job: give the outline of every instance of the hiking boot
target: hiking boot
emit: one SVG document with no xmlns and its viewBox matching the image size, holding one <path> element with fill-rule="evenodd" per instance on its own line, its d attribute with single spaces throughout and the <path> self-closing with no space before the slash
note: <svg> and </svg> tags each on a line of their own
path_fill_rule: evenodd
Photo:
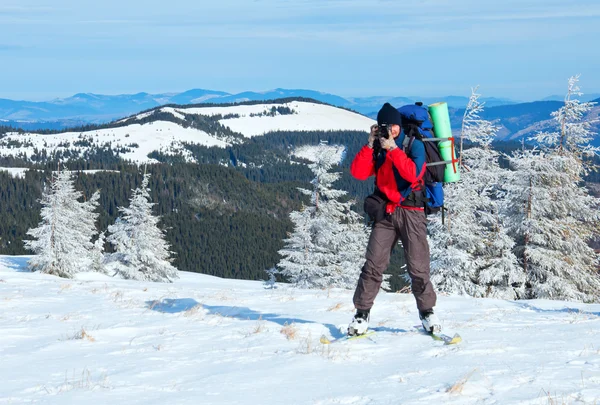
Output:
<svg viewBox="0 0 600 405">
<path fill-rule="evenodd" d="M 434 313 L 433 309 L 428 309 L 430 310 L 420 311 L 419 314 L 420 319 L 422 322 L 423 328 L 429 333 L 440 333 L 442 329 L 441 323 L 437 316 Z"/>
<path fill-rule="evenodd" d="M 348 336 L 354 336 L 361 335 L 366 333 L 368 329 L 368 324 L 370 316 L 369 311 L 358 310 L 348 328 Z"/>
</svg>

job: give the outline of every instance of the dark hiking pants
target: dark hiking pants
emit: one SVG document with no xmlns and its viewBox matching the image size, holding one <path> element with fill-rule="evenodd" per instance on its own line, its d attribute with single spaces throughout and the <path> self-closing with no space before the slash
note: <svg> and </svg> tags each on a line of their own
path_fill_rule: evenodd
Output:
<svg viewBox="0 0 600 405">
<path fill-rule="evenodd" d="M 431 309 L 436 303 L 436 295 L 430 280 L 430 253 L 427 239 L 426 218 L 423 211 L 397 208 L 392 215 L 387 216 L 384 220 L 375 223 L 372 229 L 366 252 L 366 261 L 362 269 L 355 292 L 353 300 L 356 308 L 362 310 L 369 310 L 373 305 L 376 296 L 379 291 L 383 278 L 383 274 L 389 264 L 392 249 L 400 238 L 404 249 L 408 272 L 411 279 L 411 287 L 417 303 L 417 307 L 419 311 Z"/>
</svg>

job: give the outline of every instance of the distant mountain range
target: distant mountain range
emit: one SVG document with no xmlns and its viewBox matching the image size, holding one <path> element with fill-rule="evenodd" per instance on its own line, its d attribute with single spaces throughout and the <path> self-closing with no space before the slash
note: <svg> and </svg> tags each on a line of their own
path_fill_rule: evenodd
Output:
<svg viewBox="0 0 600 405">
<path fill-rule="evenodd" d="M 534 102 L 524 103 L 486 108 L 481 115 L 482 118 L 492 121 L 500 128 L 496 139 L 505 141 L 526 139 L 543 130 L 548 131 L 558 131 L 559 129 L 556 122 L 550 114 L 564 105 L 564 101 L 536 101 Z M 591 123 L 591 128 L 593 132 L 600 133 L 600 97 L 592 101 L 598 104 L 583 118 Z M 464 113 L 464 108 L 462 109 L 450 109 L 451 121 L 452 128 L 457 132 L 460 130 Z M 592 143 L 593 145 L 600 146 L 600 136 L 596 136 Z"/>
<path fill-rule="evenodd" d="M 465 108 L 469 98 L 460 96 L 428 97 L 409 96 L 405 97 L 388 97 L 382 96 L 345 98 L 335 95 L 311 90 L 293 89 L 278 89 L 262 92 L 245 92 L 234 94 L 219 91 L 200 89 L 194 89 L 179 93 L 156 94 L 140 93 L 128 95 L 102 95 L 87 93 L 78 93 L 71 97 L 43 102 L 20 101 L 0 99 L 0 124 L 20 127 L 29 130 L 48 128 L 56 129 L 89 123 L 103 123 L 134 114 L 141 111 L 168 104 L 182 105 L 204 103 L 213 103 L 218 104 L 268 100 L 298 97 L 314 99 L 328 104 L 353 110 L 365 115 L 372 115 L 387 101 L 396 106 L 422 101 L 426 104 L 443 101 L 455 108 Z M 518 103 L 512 100 L 496 98 L 484 98 L 488 107 Z"/>
<path fill-rule="evenodd" d="M 579 100 L 583 102 L 594 101 L 592 100 L 600 99 L 600 93 L 592 93 L 588 94 L 583 94 L 582 96 L 578 97 Z M 554 95 L 543 98 L 541 101 L 564 101 L 564 95 Z"/>
<path fill-rule="evenodd" d="M 89 124 L 101 124 L 137 114 L 141 111 L 158 108 L 168 104 L 182 106 L 197 104 L 229 104 L 298 98 L 309 99 L 358 112 L 375 120 L 378 109 L 387 101 L 396 106 L 422 101 L 427 104 L 446 100 L 450 107 L 452 125 L 455 130 L 460 129 L 465 107 L 468 101 L 467 97 L 453 96 L 435 98 L 403 97 L 379 97 L 345 98 L 331 94 L 308 90 L 277 89 L 265 92 L 245 92 L 234 94 L 219 91 L 196 89 L 180 93 L 150 94 L 146 93 L 112 96 L 80 93 L 68 98 L 44 102 L 17 101 L 0 99 L 0 125 L 21 128 L 27 131 L 36 131 L 44 129 L 58 130 L 77 127 Z M 549 96 L 545 100 L 523 103 L 518 103 L 512 100 L 493 98 L 484 99 L 486 108 L 481 117 L 495 122 L 500 128 L 498 140 L 518 140 L 529 137 L 541 130 L 553 130 L 554 122 L 550 115 L 563 104 L 564 96 Z M 586 118 L 593 122 L 593 130 L 600 133 L 600 106 L 596 106 Z M 600 104 L 600 93 L 579 97 L 583 101 L 594 101 Z M 600 136 L 593 143 L 600 146 Z"/>
</svg>

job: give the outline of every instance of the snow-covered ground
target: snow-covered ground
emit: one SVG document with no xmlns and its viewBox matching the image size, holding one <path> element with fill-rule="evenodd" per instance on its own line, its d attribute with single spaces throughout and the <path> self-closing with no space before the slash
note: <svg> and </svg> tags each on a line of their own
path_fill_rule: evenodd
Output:
<svg viewBox="0 0 600 405">
<path fill-rule="evenodd" d="M 0 171 L 4 171 L 9 173 L 10 174 L 14 177 L 23 178 L 25 177 L 25 173 L 29 170 L 35 170 L 33 169 L 23 168 L 1 167 L 0 166 Z M 75 172 L 79 172 L 89 174 L 94 174 L 100 172 L 109 172 L 116 173 L 119 171 L 113 170 L 107 170 L 101 169 L 103 170 L 78 170 Z"/>
<path fill-rule="evenodd" d="M 156 121 L 144 125 L 134 124 L 122 127 L 83 132 L 69 132 L 50 135 L 43 135 L 31 133 L 20 134 L 14 133 L 3 138 L 2 142 L 18 141 L 27 144 L 27 146 L 17 147 L 0 147 L 0 155 L 9 156 L 15 156 L 22 152 L 31 156 L 36 148 L 39 150 L 46 149 L 48 153 L 54 150 L 78 149 L 85 150 L 86 146 L 76 146 L 74 142 L 86 140 L 98 145 L 104 145 L 110 141 L 112 148 L 123 147 L 129 147 L 132 151 L 121 154 L 122 158 L 138 162 L 149 162 L 154 160 L 147 157 L 150 152 L 159 151 L 166 153 L 185 152 L 182 143 L 194 143 L 209 146 L 225 147 L 227 143 L 212 136 L 203 131 L 191 128 L 185 128 L 175 123 L 166 121 Z"/>
<path fill-rule="evenodd" d="M 298 290 L 283 284 L 270 291 L 259 282 L 222 279 L 183 272 L 180 280 L 171 285 L 120 280 L 97 274 L 82 273 L 75 281 L 24 271 L 26 257 L 0 257 L 0 321 L 0 404 L 34 403 L 49 404 L 367 404 L 591 404 L 600 402 L 600 306 L 550 301 L 509 301 L 440 296 L 437 310 L 448 332 L 460 332 L 463 343 L 447 347 L 414 329 L 418 322 L 413 297 L 405 294 L 381 293 L 372 312 L 373 338 L 323 345 L 318 341 L 321 335 L 338 338 L 352 316 L 351 291 L 340 290 L 322 291 Z"/>
<path fill-rule="evenodd" d="M 348 130 L 367 131 L 375 121 L 370 118 L 350 111 L 327 105 L 295 101 L 282 104 L 265 104 L 230 106 L 222 106 L 195 108 L 177 108 L 177 112 L 188 114 L 207 115 L 218 115 L 237 114 L 241 117 L 219 120 L 221 124 L 229 127 L 234 131 L 241 133 L 247 137 L 262 135 L 271 131 L 309 131 Z M 284 106 L 293 110 L 295 114 L 289 114 L 270 116 L 250 116 L 250 114 L 261 114 L 268 113 L 273 106 Z"/>
<path fill-rule="evenodd" d="M 20 168 L 4 167 L 0 167 L 0 171 L 4 171 L 7 172 L 16 178 L 24 178 L 25 176 L 25 172 L 29 169 L 27 168 Z"/>
</svg>

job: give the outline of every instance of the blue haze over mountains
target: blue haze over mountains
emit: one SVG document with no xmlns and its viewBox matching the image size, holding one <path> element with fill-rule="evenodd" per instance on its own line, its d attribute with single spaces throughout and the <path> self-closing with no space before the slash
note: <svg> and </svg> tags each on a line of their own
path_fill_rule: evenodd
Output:
<svg viewBox="0 0 600 405">
<path fill-rule="evenodd" d="M 11 126 L 32 131 L 43 129 L 60 129 L 92 123 L 96 124 L 109 122 L 118 119 L 166 104 L 176 104 L 180 105 L 213 103 L 217 104 L 250 101 L 272 100 L 284 98 L 308 98 L 336 106 L 350 109 L 373 118 L 383 103 L 389 102 L 396 107 L 420 101 L 429 104 L 436 102 L 445 101 L 449 104 L 453 127 L 459 127 L 468 98 L 460 96 L 432 97 L 389 97 L 381 96 L 350 98 L 310 90 L 278 89 L 262 92 L 244 92 L 235 94 L 219 91 L 200 89 L 194 89 L 179 93 L 168 93 L 156 94 L 140 93 L 128 95 L 102 95 L 86 93 L 80 93 L 68 98 L 42 102 L 20 101 L 0 99 L 0 125 Z M 563 96 L 548 96 L 543 100 L 525 103 L 501 98 L 484 98 L 486 109 L 482 118 L 499 121 L 503 127 L 499 138 L 510 139 L 512 135 L 537 122 L 549 120 L 551 112 L 557 110 L 562 104 Z M 579 98 L 583 101 L 593 101 L 600 102 L 600 94 L 585 94 Z"/>
<path fill-rule="evenodd" d="M 0 120 L 37 122 L 44 121 L 66 121 L 96 123 L 104 123 L 165 104 L 231 103 L 249 101 L 272 100 L 282 98 L 297 97 L 310 98 L 333 105 L 351 109 L 365 115 L 370 115 L 378 110 L 384 102 L 389 102 L 396 106 L 422 101 L 426 104 L 442 101 L 447 101 L 450 107 L 464 108 L 469 98 L 460 96 L 432 97 L 419 97 L 415 96 L 401 97 L 376 96 L 370 97 L 346 98 L 331 94 L 308 90 L 277 89 L 263 92 L 244 92 L 236 94 L 202 89 L 194 89 L 179 93 L 170 93 L 154 94 L 142 93 L 122 95 L 105 95 L 85 93 L 78 93 L 71 97 L 42 102 L 20 101 L 0 99 Z M 512 100 L 492 97 L 483 99 L 488 107 L 515 104 L 519 102 Z"/>
</svg>

